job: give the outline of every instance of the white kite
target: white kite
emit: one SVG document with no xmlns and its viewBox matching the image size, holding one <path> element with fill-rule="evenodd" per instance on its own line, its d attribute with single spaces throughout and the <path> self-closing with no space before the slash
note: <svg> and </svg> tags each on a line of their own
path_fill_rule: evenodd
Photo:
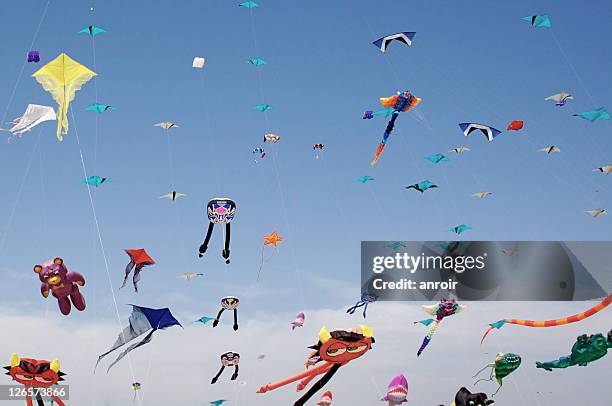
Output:
<svg viewBox="0 0 612 406">
<path fill-rule="evenodd" d="M 492 192 L 484 191 L 480 191 L 482 192 L 477 192 L 471 195 L 474 197 L 483 198 L 490 196 L 491 194 L 492 196 Z"/>
<path fill-rule="evenodd" d="M 205 63 L 205 58 L 201 57 L 195 57 L 193 61 L 192 66 L 194 68 L 202 69 L 204 67 Z"/>
<path fill-rule="evenodd" d="M 15 135 L 19 136 L 24 133 L 30 131 L 39 124 L 46 121 L 53 121 L 57 119 L 56 113 L 52 107 L 34 104 L 29 104 L 24 114 L 10 122 L 14 126 L 9 129 L 1 129 L 4 131 L 8 131 Z"/>
<path fill-rule="evenodd" d="M 448 152 L 453 152 L 459 154 L 461 153 L 470 151 L 471 150 L 467 147 L 463 146 L 459 146 L 459 147 L 454 148 Z"/>
<path fill-rule="evenodd" d="M 548 154 L 555 153 L 559 153 L 561 150 L 556 146 L 552 145 L 552 146 L 547 147 L 537 150 L 540 152 L 544 152 Z"/>
<path fill-rule="evenodd" d="M 605 165 L 601 167 L 593 169 L 592 172 L 601 172 L 605 174 L 608 174 L 612 173 L 612 164 L 608 164 L 610 165 Z"/>
<path fill-rule="evenodd" d="M 202 273 L 198 273 L 187 272 L 180 274 L 178 277 L 186 281 L 189 281 L 197 276 L 204 276 L 204 274 Z"/>
<path fill-rule="evenodd" d="M 184 193 L 173 191 L 173 192 L 163 195 L 159 197 L 160 199 L 162 198 L 174 201 L 177 199 L 181 197 L 188 196 Z"/>
<path fill-rule="evenodd" d="M 162 128 L 167 130 L 172 128 L 176 128 L 180 127 L 176 124 L 172 122 L 166 121 L 167 122 L 162 122 L 154 124 L 154 126 Z"/>
<path fill-rule="evenodd" d="M 548 97 L 543 100 L 548 100 L 555 101 L 556 106 L 564 106 L 567 101 L 573 99 L 573 96 L 568 93 L 564 92 L 560 92 L 560 93 L 555 94 Z"/>
<path fill-rule="evenodd" d="M 585 213 L 593 217 L 597 217 L 601 215 L 605 215 L 608 214 L 606 210 L 601 208 L 599 209 L 586 210 Z"/>
</svg>

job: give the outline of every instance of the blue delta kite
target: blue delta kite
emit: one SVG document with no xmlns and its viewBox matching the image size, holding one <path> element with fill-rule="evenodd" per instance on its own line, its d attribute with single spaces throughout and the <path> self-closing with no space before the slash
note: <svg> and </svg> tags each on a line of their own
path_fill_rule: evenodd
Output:
<svg viewBox="0 0 612 406">
<path fill-rule="evenodd" d="M 459 126 L 463 132 L 466 137 L 474 131 L 479 130 L 486 136 L 489 142 L 493 140 L 493 139 L 502 132 L 490 126 L 485 125 L 476 123 L 459 123 Z"/>
<path fill-rule="evenodd" d="M 108 351 L 100 355 L 96 363 L 96 367 L 102 358 L 126 344 L 132 340 L 142 335 L 148 331 L 149 333 L 142 340 L 127 347 L 108 367 L 107 372 L 126 355 L 133 350 L 151 342 L 154 332 L 158 330 L 162 330 L 175 325 L 182 326 L 174 317 L 168 308 L 155 309 L 132 305 L 133 309 L 129 319 L 129 324 L 119 335 L 116 341 Z"/>
<path fill-rule="evenodd" d="M 403 43 L 408 46 L 412 46 L 412 41 L 415 35 L 415 32 L 400 32 L 385 36 L 373 42 L 374 45 L 382 51 L 380 52 L 385 52 L 390 42 L 394 41 L 398 41 Z"/>
<path fill-rule="evenodd" d="M 523 17 L 522 20 L 526 21 L 531 23 L 532 26 L 542 28 L 551 28 L 552 26 L 551 20 L 547 14 L 544 14 L 540 15 L 536 15 Z"/>
</svg>

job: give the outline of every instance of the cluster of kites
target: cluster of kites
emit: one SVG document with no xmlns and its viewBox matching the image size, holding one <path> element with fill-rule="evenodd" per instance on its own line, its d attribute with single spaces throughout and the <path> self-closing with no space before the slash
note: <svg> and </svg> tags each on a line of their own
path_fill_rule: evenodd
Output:
<svg viewBox="0 0 612 406">
<path fill-rule="evenodd" d="M 256 391 L 263 394 L 297 382 L 297 390 L 304 393 L 295 401 L 294 406 L 304 405 L 328 384 L 335 374 L 350 363 L 368 354 L 375 346 L 374 329 L 362 323 L 355 328 L 321 329 L 304 362 L 305 369 L 289 377 L 263 385 Z M 55 101 L 58 107 L 29 104 L 22 115 L 11 122 L 11 128 L 4 130 L 19 137 L 45 121 L 57 121 L 56 135 L 59 142 L 68 134 L 70 105 L 79 90 L 98 74 L 63 52 L 31 75 Z M 107 372 L 132 351 L 152 342 L 155 332 L 182 325 L 168 308 L 151 308 L 132 304 L 132 311 L 127 324 L 110 348 L 98 357 L 95 367 L 109 354 L 122 350 L 107 367 Z M 62 258 L 33 266 L 39 278 L 41 295 L 45 298 L 53 297 L 63 315 L 70 316 L 73 307 L 78 311 L 85 311 L 85 276 L 67 267 Z M 11 379 L 27 388 L 53 388 L 65 379 L 58 358 L 51 361 L 23 358 L 14 353 L 5 368 Z M 585 366 L 604 357 L 612 346 L 612 330 L 606 333 L 585 334 L 578 337 L 569 354 L 552 361 L 536 362 L 536 367 L 547 371 L 575 366 Z M 209 223 L 198 253 L 200 258 L 207 254 L 215 226 L 222 237 L 221 257 L 226 264 L 230 264 L 231 225 L 238 209 L 235 201 L 227 197 L 214 197 L 206 204 L 206 213 Z M 408 89 L 378 100 L 383 109 L 363 111 L 364 121 L 383 116 L 388 121 L 370 164 L 374 166 L 378 163 L 393 133 L 398 117 L 416 107 L 422 100 Z M 431 317 L 414 323 L 430 327 L 416 351 L 417 358 L 423 354 L 444 319 L 466 311 L 466 307 L 451 299 L 442 299 L 439 303 L 423 306 L 423 310 Z M 603 310 L 612 302 L 611 294 L 592 307 L 578 314 L 559 319 L 540 321 L 532 320 L 504 319 L 491 323 L 482 337 L 481 345 L 490 332 L 509 324 L 531 327 L 552 327 L 578 322 Z M 489 377 L 475 381 L 495 381 L 498 385 L 495 395 L 507 378 L 522 365 L 523 356 L 512 352 L 499 352 L 474 378 L 489 368 Z M 125 287 L 131 274 L 134 291 L 138 292 L 143 269 L 157 263 L 145 248 L 125 249 L 129 261 L 124 270 L 121 288 Z M 231 321 L 233 331 L 239 331 L 238 314 L 240 299 L 235 296 L 225 296 L 219 299 L 219 309 L 215 317 L 204 316 L 193 322 L 218 328 L 226 311 L 225 322 Z M 402 373 L 391 378 L 382 401 L 394 406 L 407 402 L 409 382 Z M 211 384 L 216 384 L 228 367 L 232 373 L 228 380 L 238 379 L 241 355 L 234 351 L 227 351 L 219 355 L 220 368 L 212 377 Z M 456 393 L 452 406 L 485 406 L 495 402 L 485 393 L 474 393 L 462 386 Z M 481 133 L 490 143 L 503 133 L 494 127 L 476 122 L 463 122 L 457 124 L 465 137 Z M 257 275 L 258 281 L 265 263 L 273 256 L 284 238 L 274 231 L 263 236 L 260 265 Z M 394 41 L 411 47 L 416 32 L 398 32 L 372 42 L 383 54 Z M 359 310 L 365 320 L 369 305 L 377 301 L 377 296 L 365 292 L 345 313 L 352 315 Z M 610 113 L 604 107 L 573 114 L 591 122 L 610 119 Z M 551 19 L 546 15 L 535 15 L 522 18 L 537 28 L 552 28 Z M 562 108 L 574 97 L 565 91 L 544 98 Z M 440 186 L 426 179 L 404 187 L 422 193 Z M 85 110 L 99 114 L 115 110 L 114 106 L 96 102 L 87 106 Z M 109 178 L 93 175 L 81 182 L 96 188 L 110 182 Z M 299 312 L 289 324 L 292 330 L 304 327 L 307 318 L 305 312 Z M 77 33 L 94 37 L 108 31 L 92 24 Z M 320 406 L 330 406 L 333 401 L 333 392 L 324 391 L 316 404 Z M 506 131 L 521 131 L 525 125 L 524 120 L 511 120 L 506 127 Z M 264 147 L 258 146 L 251 149 L 256 163 L 268 156 Z M 437 153 L 424 158 L 434 164 L 449 161 L 448 155 Z M 278 143 L 282 137 L 268 132 L 262 138 L 266 146 Z M 174 190 L 159 197 L 173 201 L 188 195 Z M 40 51 L 32 50 L 27 53 L 27 63 L 40 63 Z M 153 125 L 166 131 L 180 127 L 175 122 L 165 121 Z M 459 224 L 448 229 L 458 235 L 472 229 L 469 225 Z M 194 57 L 192 64 L 193 69 L 202 69 L 207 65 L 204 57 Z M 253 56 L 246 62 L 256 67 L 267 65 L 267 60 Z M 44 404 L 41 396 L 27 393 L 26 404 L 31 406 L 35 399 L 39 405 Z M 186 272 L 177 276 L 187 282 L 205 274 Z M 325 147 L 321 142 L 312 145 L 315 159 L 319 159 Z M 538 150 L 547 154 L 560 153 L 559 147 L 553 145 Z M 604 208 L 585 211 L 594 218 L 607 213 Z M 604 165 L 592 171 L 607 174 L 612 173 L 612 165 Z M 263 103 L 253 108 L 263 113 L 272 110 L 271 105 Z M 65 406 L 61 394 L 51 394 L 54 404 Z M 449 153 L 461 154 L 470 151 L 466 146 L 452 148 Z M 252 9 L 259 6 L 255 1 L 239 3 L 242 8 Z M 493 195 L 488 191 L 479 191 L 472 195 L 481 199 Z M 134 401 L 143 384 L 133 381 Z M 374 180 L 373 176 L 365 175 L 356 180 L 364 184 Z M 209 402 L 214 406 L 219 406 L 228 400 L 220 399 Z M 394 242 L 389 248 L 398 250 L 403 244 Z"/>
</svg>

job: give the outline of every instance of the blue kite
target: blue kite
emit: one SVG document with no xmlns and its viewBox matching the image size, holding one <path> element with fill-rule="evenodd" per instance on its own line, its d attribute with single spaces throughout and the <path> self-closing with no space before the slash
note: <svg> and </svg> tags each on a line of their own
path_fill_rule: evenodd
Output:
<svg viewBox="0 0 612 406">
<path fill-rule="evenodd" d="M 174 317 L 168 308 L 156 309 L 148 308 L 135 305 L 131 305 L 133 308 L 132 313 L 129 318 L 129 324 L 119 335 L 116 341 L 108 351 L 100 355 L 96 363 L 95 369 L 102 358 L 138 337 L 148 332 L 144 339 L 127 347 L 107 368 L 107 372 L 126 355 L 133 350 L 151 342 L 155 331 L 162 330 L 175 325 L 182 326 Z"/>
<path fill-rule="evenodd" d="M 459 225 L 454 227 L 452 227 L 448 230 L 458 235 L 466 231 L 472 230 L 473 228 L 467 225 L 463 224 Z"/>
<path fill-rule="evenodd" d="M 220 400 L 216 400 L 209 402 L 209 405 L 214 406 L 220 406 L 225 402 L 229 400 L 221 399 Z"/>
<path fill-rule="evenodd" d="M 209 321 L 213 321 L 217 319 L 213 317 L 204 316 L 199 319 L 193 322 L 194 323 L 195 323 L 199 322 L 203 324 L 207 324 Z"/>
<path fill-rule="evenodd" d="M 375 180 L 374 179 L 374 178 L 368 175 L 366 175 L 357 179 L 358 182 L 365 183 L 369 181 Z"/>
<path fill-rule="evenodd" d="M 409 186 L 405 187 L 407 189 L 413 188 L 417 191 L 421 192 L 422 193 L 427 190 L 431 188 L 437 188 L 438 186 L 434 184 L 430 181 L 429 180 L 426 180 L 419 182 Z"/>
<path fill-rule="evenodd" d="M 398 41 L 408 46 L 412 46 L 412 41 L 415 35 L 415 32 L 400 32 L 385 36 L 373 42 L 373 46 L 374 45 L 382 51 L 380 52 L 385 52 L 390 42 L 394 41 Z"/>
<path fill-rule="evenodd" d="M 240 7 L 250 8 L 254 8 L 259 6 L 258 4 L 253 1 L 248 1 L 239 4 Z"/>
<path fill-rule="evenodd" d="M 437 154 L 433 154 L 426 157 L 424 158 L 435 164 L 445 161 L 449 161 L 448 157 L 443 154 L 439 153 L 435 153 Z"/>
<path fill-rule="evenodd" d="M 99 103 L 93 103 L 89 105 L 88 105 L 85 110 L 87 111 L 91 111 L 96 112 L 100 114 L 106 111 L 116 110 L 116 108 L 110 105 L 103 104 Z"/>
<path fill-rule="evenodd" d="M 111 179 L 107 178 L 93 175 L 95 176 L 91 176 L 81 182 L 92 186 L 98 187 L 103 183 L 111 181 L 109 180 Z"/>
<path fill-rule="evenodd" d="M 459 126 L 463 132 L 464 136 L 466 137 L 474 131 L 480 130 L 486 137 L 490 143 L 495 137 L 502 132 L 490 126 L 476 123 L 459 123 Z"/>
<path fill-rule="evenodd" d="M 580 117 L 589 121 L 593 123 L 594 122 L 600 119 L 603 120 L 610 120 L 611 117 L 609 112 L 604 108 L 602 107 L 597 109 L 589 111 L 579 113 L 572 115 L 575 116 Z"/>
<path fill-rule="evenodd" d="M 100 27 L 93 25 L 92 25 L 85 28 L 84 28 L 77 33 L 82 34 L 87 34 L 93 37 L 94 37 L 99 34 L 100 34 L 108 32 L 104 29 Z"/>
<path fill-rule="evenodd" d="M 531 23 L 532 26 L 542 28 L 551 28 L 552 26 L 551 20 L 547 14 L 540 14 L 542 15 L 537 15 L 522 17 L 522 20 L 526 21 Z"/>
<path fill-rule="evenodd" d="M 249 58 L 247 62 L 255 66 L 259 66 L 268 64 L 269 63 L 265 60 L 258 57 L 253 57 L 255 58 Z"/>
<path fill-rule="evenodd" d="M 260 104 L 256 106 L 255 105 L 255 109 L 258 111 L 263 112 L 273 109 L 271 108 L 273 107 L 267 104 Z"/>
</svg>

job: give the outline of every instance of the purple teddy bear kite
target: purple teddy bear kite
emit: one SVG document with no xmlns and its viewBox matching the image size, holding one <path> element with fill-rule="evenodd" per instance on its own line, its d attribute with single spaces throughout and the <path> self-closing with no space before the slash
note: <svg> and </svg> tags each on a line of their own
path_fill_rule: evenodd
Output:
<svg viewBox="0 0 612 406">
<path fill-rule="evenodd" d="M 35 265 L 34 270 L 39 276 L 41 283 L 41 293 L 43 297 L 47 298 L 50 290 L 54 298 L 57 298 L 60 310 L 64 315 L 68 315 L 71 310 L 71 300 L 78 311 L 82 311 L 86 308 L 85 300 L 79 290 L 78 286 L 84 286 L 85 280 L 81 274 L 67 270 L 62 259 L 58 257 L 53 260 L 53 262 L 42 265 Z"/>
</svg>

